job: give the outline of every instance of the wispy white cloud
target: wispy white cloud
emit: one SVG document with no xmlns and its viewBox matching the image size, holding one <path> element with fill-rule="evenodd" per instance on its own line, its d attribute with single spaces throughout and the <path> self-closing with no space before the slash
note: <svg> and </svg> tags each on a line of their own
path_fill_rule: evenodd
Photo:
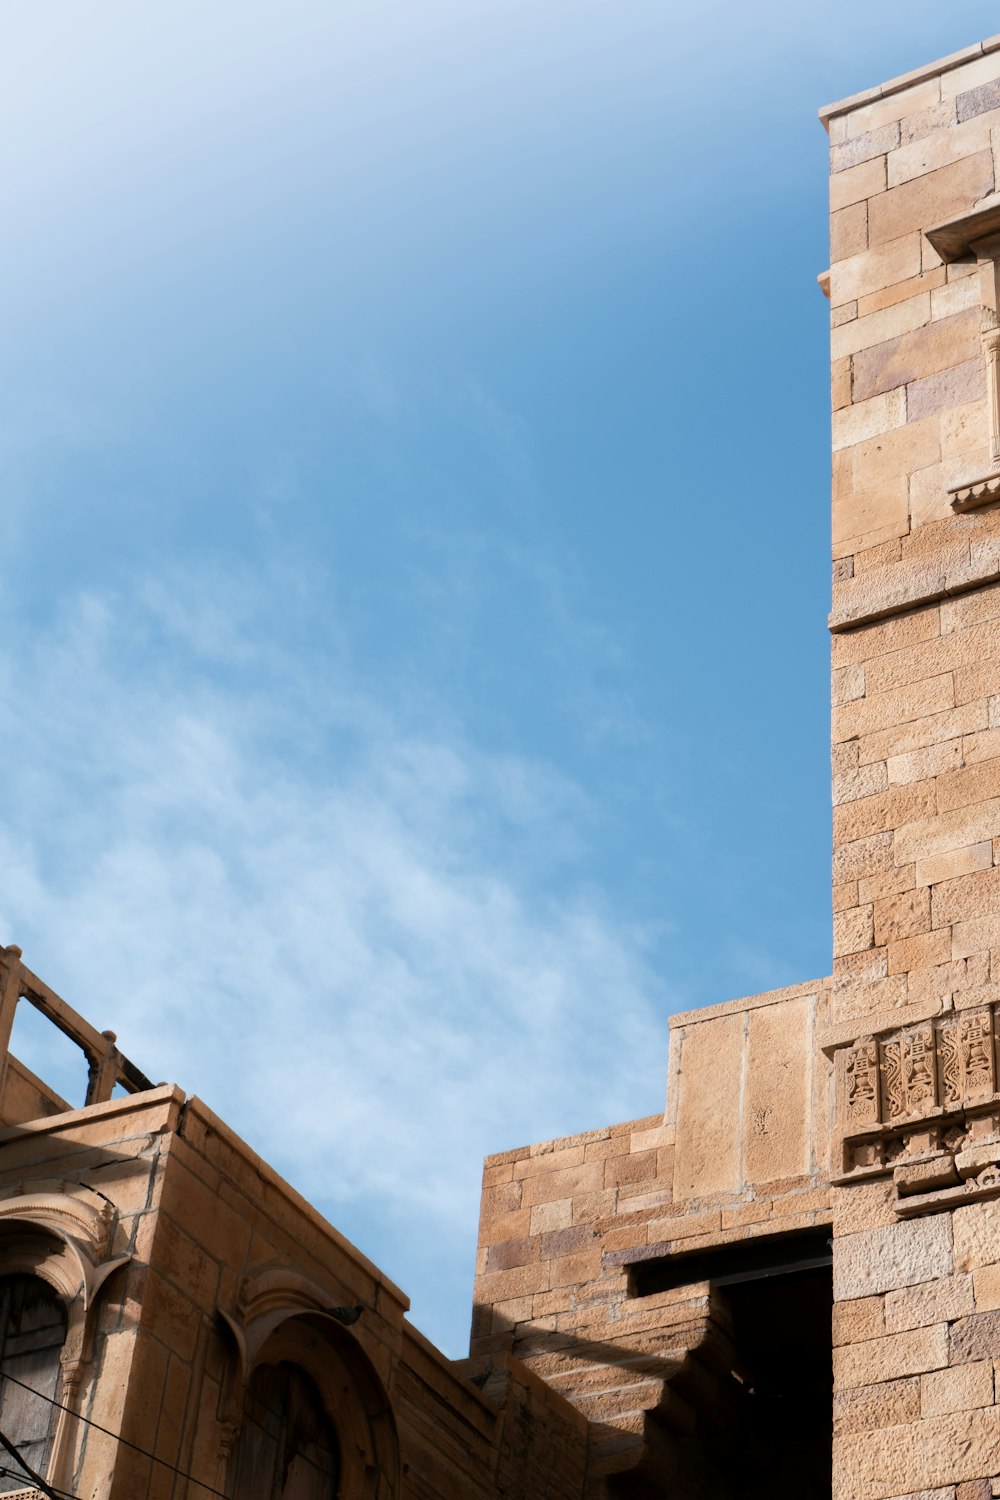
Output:
<svg viewBox="0 0 1000 1500">
<path fill-rule="evenodd" d="M 76 596 L 40 637 L 10 624 L 3 685 L 19 726 L 2 753 L 6 794 L 0 829 L 3 940 L 21 942 L 30 963 L 98 1024 L 117 1028 L 122 1046 L 148 1072 L 198 1092 L 414 1293 L 416 1316 L 460 1352 L 483 1152 L 656 1109 L 661 1101 L 664 1004 L 646 962 L 648 934 L 622 925 L 584 876 L 592 806 L 583 790 L 546 764 L 486 750 L 430 724 L 404 723 L 331 656 L 305 664 L 267 637 L 257 612 L 269 591 L 206 576 L 149 582 L 128 595 Z M 436 1246 L 437 1287 L 420 1267 Z"/>
</svg>

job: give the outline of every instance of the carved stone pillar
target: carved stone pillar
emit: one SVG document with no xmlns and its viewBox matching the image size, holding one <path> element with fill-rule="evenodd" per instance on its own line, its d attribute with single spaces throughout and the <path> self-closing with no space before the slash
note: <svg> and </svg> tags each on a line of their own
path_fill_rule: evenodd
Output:
<svg viewBox="0 0 1000 1500">
<path fill-rule="evenodd" d="M 54 1440 L 49 1471 L 49 1484 L 58 1491 L 71 1493 L 73 1445 L 76 1432 L 79 1394 L 83 1371 L 83 1359 L 73 1352 L 63 1349 L 62 1374 L 60 1399 L 63 1408 L 60 1412 Z"/>
</svg>

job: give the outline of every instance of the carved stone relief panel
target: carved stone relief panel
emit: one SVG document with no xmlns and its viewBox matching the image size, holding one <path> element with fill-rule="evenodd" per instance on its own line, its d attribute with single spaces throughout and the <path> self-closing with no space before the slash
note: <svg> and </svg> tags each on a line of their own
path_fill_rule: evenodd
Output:
<svg viewBox="0 0 1000 1500">
<path fill-rule="evenodd" d="M 959 1199 L 1000 1192 L 1000 1102 L 997 1017 L 992 1007 L 950 1013 L 879 1035 L 864 1035 L 834 1050 L 839 1130 L 839 1171 L 834 1180 L 841 1184 L 891 1173 L 896 1183 L 900 1213 L 925 1212 Z"/>
<path fill-rule="evenodd" d="M 859 1125 L 879 1122 L 879 1086 L 878 1049 L 873 1037 L 864 1037 L 848 1052 L 846 1064 L 847 1086 L 846 1112 L 850 1120 Z"/>
<path fill-rule="evenodd" d="M 954 1107 L 966 1101 L 992 1097 L 995 1087 L 995 1056 L 992 1015 L 987 1009 L 958 1015 L 939 1027 L 942 1085 L 942 1103 L 947 1107 Z"/>
<path fill-rule="evenodd" d="M 883 1044 L 883 1085 L 886 1108 L 884 1118 L 895 1120 L 933 1107 L 936 1102 L 934 1035 L 930 1025 L 924 1025 L 898 1034 Z"/>
</svg>

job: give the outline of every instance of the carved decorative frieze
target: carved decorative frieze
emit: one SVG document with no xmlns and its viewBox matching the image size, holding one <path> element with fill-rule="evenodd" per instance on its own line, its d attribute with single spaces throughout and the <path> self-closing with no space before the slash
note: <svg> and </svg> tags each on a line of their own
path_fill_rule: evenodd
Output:
<svg viewBox="0 0 1000 1500">
<path fill-rule="evenodd" d="M 864 1035 L 835 1050 L 841 1154 L 837 1180 L 842 1183 L 891 1173 L 897 1186 L 899 1212 L 927 1212 L 940 1199 L 1000 1193 L 1000 1078 L 998 1074 L 998 1019 L 992 1006 L 953 1012 L 878 1035 Z"/>
<path fill-rule="evenodd" d="M 951 1014 L 875 1038 L 866 1034 L 843 1050 L 841 1117 L 847 1134 L 853 1135 L 871 1126 L 885 1126 L 917 1116 L 960 1109 L 968 1104 L 992 1100 L 997 1092 L 996 1057 L 996 1021 L 992 1009 L 984 1008 Z"/>
</svg>

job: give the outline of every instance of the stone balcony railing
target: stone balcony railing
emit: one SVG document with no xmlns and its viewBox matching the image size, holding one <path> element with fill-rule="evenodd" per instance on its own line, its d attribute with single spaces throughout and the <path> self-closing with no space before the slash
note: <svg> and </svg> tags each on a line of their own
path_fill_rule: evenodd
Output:
<svg viewBox="0 0 1000 1500">
<path fill-rule="evenodd" d="M 134 1094 L 154 1087 L 150 1080 L 118 1050 L 114 1031 L 99 1031 L 23 964 L 20 947 L 12 945 L 0 951 L 0 1124 L 12 1125 L 66 1111 L 74 1107 L 10 1053 L 11 1034 L 18 1004 L 24 1000 L 80 1048 L 87 1069 L 86 1106 L 108 1101 L 117 1087 Z"/>
</svg>

